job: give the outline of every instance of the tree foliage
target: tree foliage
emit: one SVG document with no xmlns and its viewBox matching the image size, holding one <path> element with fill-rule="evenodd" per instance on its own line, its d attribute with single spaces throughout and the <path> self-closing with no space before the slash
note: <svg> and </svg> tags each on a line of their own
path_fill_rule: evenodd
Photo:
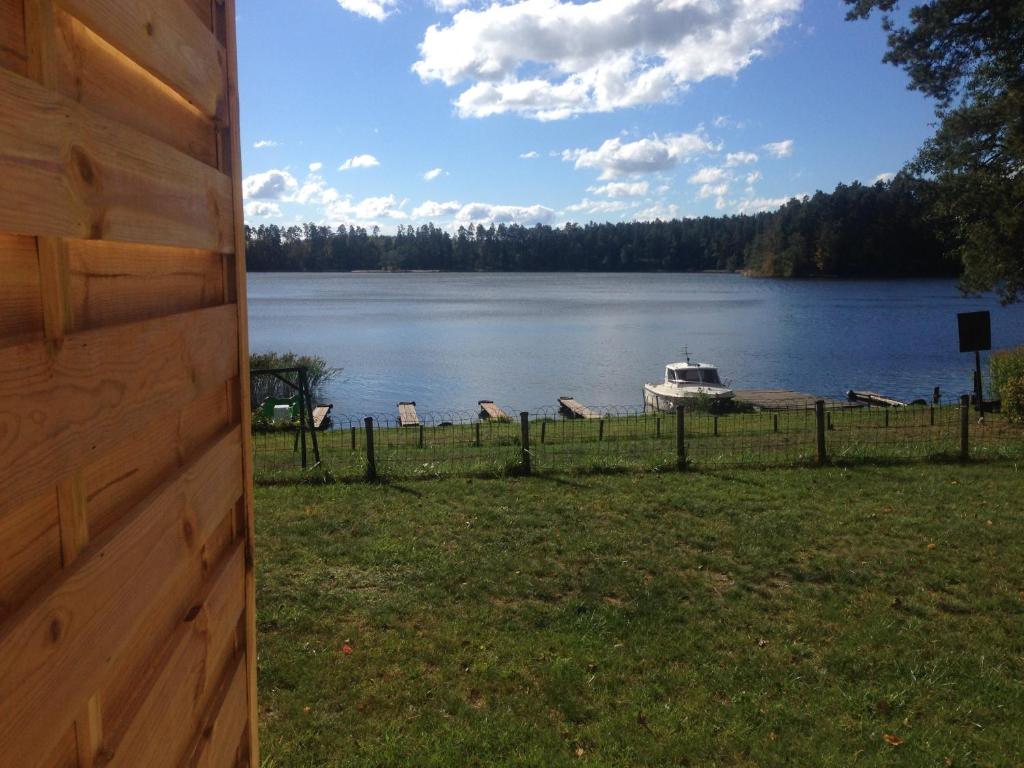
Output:
<svg viewBox="0 0 1024 768">
<path fill-rule="evenodd" d="M 249 271 L 443 270 L 448 271 L 656 271 L 745 270 L 758 274 L 786 277 L 839 276 L 952 276 L 958 271 L 936 233 L 934 222 L 925 220 L 934 195 L 933 184 L 901 175 L 890 183 L 840 185 L 830 194 L 820 192 L 802 200 L 792 200 L 776 212 L 667 221 L 573 224 L 562 227 L 505 225 L 459 227 L 454 235 L 433 225 L 399 227 L 396 235 L 386 236 L 357 227 L 332 228 L 313 224 L 283 228 L 273 224 L 246 228 Z"/>
<path fill-rule="evenodd" d="M 929 0 L 910 7 L 904 23 L 896 20 L 900 0 L 845 0 L 852 7 L 847 18 L 861 19 L 879 11 L 890 45 L 884 60 L 906 70 L 912 87 L 935 99 L 940 124 L 935 135 L 925 143 L 909 170 L 938 181 L 934 212 L 952 224 L 949 233 L 964 267 L 962 282 L 965 291 L 998 290 L 1004 302 L 1017 301 L 1024 290 L 1024 0 Z"/>
</svg>

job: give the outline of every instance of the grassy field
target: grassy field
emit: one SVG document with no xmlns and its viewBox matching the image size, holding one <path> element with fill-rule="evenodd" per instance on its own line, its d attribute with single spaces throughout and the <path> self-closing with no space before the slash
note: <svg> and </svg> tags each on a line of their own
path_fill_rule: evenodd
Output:
<svg viewBox="0 0 1024 768">
<path fill-rule="evenodd" d="M 676 465 L 675 415 L 618 412 L 596 420 L 531 419 L 529 427 L 531 463 L 536 471 L 591 471 L 595 469 L 665 469 Z M 379 425 L 374 430 L 376 468 L 381 477 L 400 478 L 510 474 L 522 461 L 520 422 L 497 423 L 468 421 L 425 424 L 424 429 Z M 697 466 L 790 466 L 817 462 L 815 413 L 801 409 L 781 412 L 738 413 L 716 416 L 701 411 L 686 414 L 685 437 L 688 461 Z M 932 408 L 924 406 L 895 409 L 843 409 L 828 413 L 827 454 L 834 462 L 887 461 L 958 455 L 960 416 L 956 404 Z M 318 433 L 324 469 L 339 478 L 360 478 L 366 473 L 365 431 L 360 422 L 342 423 L 347 428 Z M 997 457 L 1024 460 L 1024 426 L 1010 424 L 1000 414 L 989 414 L 981 424 L 972 415 L 969 422 L 971 455 L 975 458 Z M 254 435 L 257 482 L 291 481 L 301 477 L 294 433 L 262 433 Z"/>
<path fill-rule="evenodd" d="M 461 478 L 380 485 L 278 486 L 257 489 L 259 666 L 264 766 L 851 766 L 1019 766 L 1024 757 L 1024 470 L 1009 462 L 980 464 L 628 474 L 486 480 Z"/>
</svg>

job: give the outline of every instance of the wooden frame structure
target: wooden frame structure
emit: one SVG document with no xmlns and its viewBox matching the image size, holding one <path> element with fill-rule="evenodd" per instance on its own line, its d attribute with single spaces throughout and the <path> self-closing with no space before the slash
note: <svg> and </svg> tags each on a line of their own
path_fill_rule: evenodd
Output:
<svg viewBox="0 0 1024 768">
<path fill-rule="evenodd" d="M 250 417 L 236 59 L 233 0 L 0 0 L 0 764 L 15 766 L 258 766 Z"/>
</svg>

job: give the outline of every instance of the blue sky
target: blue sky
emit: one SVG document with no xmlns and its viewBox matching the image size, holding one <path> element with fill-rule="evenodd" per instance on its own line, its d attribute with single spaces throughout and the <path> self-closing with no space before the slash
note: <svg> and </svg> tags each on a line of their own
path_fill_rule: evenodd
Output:
<svg viewBox="0 0 1024 768">
<path fill-rule="evenodd" d="M 461 224 L 611 221 L 725 214 L 771 209 L 790 198 L 856 180 L 866 183 L 898 170 L 932 132 L 933 108 L 921 95 L 907 91 L 903 71 L 881 63 L 886 41 L 877 21 L 847 22 L 841 0 L 513 0 L 492 4 L 447 0 L 247 0 L 238 6 L 244 189 L 248 224 L 315 222 L 383 228 L 430 222 L 453 229 Z"/>
</svg>

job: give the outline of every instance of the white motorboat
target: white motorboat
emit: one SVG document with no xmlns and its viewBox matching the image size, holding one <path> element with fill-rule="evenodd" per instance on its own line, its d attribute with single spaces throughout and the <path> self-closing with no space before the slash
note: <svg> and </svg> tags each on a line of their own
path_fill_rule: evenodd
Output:
<svg viewBox="0 0 1024 768">
<path fill-rule="evenodd" d="M 645 409 L 667 412 L 675 411 L 676 406 L 691 404 L 698 399 L 708 401 L 711 406 L 722 406 L 733 399 L 735 393 L 722 383 L 716 366 L 705 363 L 691 363 L 688 358 L 685 362 L 670 363 L 666 366 L 664 382 L 660 384 L 648 383 L 644 385 L 644 399 Z"/>
</svg>

